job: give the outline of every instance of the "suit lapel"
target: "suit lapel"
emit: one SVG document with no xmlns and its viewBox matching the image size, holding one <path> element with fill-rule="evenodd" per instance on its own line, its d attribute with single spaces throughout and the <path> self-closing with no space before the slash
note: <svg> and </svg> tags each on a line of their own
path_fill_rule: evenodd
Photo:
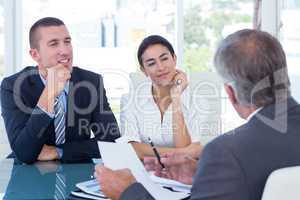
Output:
<svg viewBox="0 0 300 200">
<path fill-rule="evenodd" d="M 26 90 L 26 92 L 24 96 L 24 98 L 28 98 L 27 101 L 31 103 L 32 108 L 36 107 L 36 106 L 41 95 L 45 87 L 39 75 L 37 67 L 30 67 L 26 72 L 26 76 L 28 76 L 26 84 L 24 86 L 24 90 Z M 51 122 L 47 130 L 47 132 L 52 133 L 54 133 L 54 126 L 53 122 Z M 49 135 L 49 139 L 50 143 L 55 143 L 55 134 L 47 134 L 45 135 Z"/>
<path fill-rule="evenodd" d="M 32 96 L 32 102 L 36 105 L 40 97 L 42 92 L 43 92 L 44 87 L 45 87 L 41 79 L 37 69 L 36 67 L 33 67 L 33 69 L 29 71 L 29 76 L 28 80 L 29 86 L 29 92 Z"/>
</svg>

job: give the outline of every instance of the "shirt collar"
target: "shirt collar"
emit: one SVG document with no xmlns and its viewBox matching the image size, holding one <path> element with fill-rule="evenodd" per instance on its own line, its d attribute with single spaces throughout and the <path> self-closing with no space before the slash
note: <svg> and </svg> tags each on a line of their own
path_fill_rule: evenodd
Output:
<svg viewBox="0 0 300 200">
<path fill-rule="evenodd" d="M 261 110 L 262 110 L 263 107 L 259 107 L 261 108 L 258 108 L 249 115 L 246 120 L 248 122 Z"/>
<path fill-rule="evenodd" d="M 64 91 L 67 95 L 69 91 L 69 81 L 67 81 L 64 87 Z M 39 75 L 43 84 L 44 84 L 45 86 L 47 81 L 43 78 L 41 74 L 39 72 Z"/>
</svg>

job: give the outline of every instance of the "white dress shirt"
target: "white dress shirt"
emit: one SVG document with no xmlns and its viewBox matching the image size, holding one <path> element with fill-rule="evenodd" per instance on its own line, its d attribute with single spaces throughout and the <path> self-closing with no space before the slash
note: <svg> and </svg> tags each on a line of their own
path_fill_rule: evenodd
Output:
<svg viewBox="0 0 300 200">
<path fill-rule="evenodd" d="M 249 122 L 259 111 L 263 109 L 263 107 L 260 107 L 258 108 L 249 115 L 246 119 L 247 122 Z"/>
<path fill-rule="evenodd" d="M 150 137 L 153 143 L 157 146 L 174 147 L 172 121 L 172 105 L 170 104 L 163 116 L 162 121 L 160 111 L 157 105 L 154 101 L 152 93 L 152 84 L 150 81 L 138 87 L 134 92 L 130 92 L 129 95 L 122 97 L 121 102 L 120 125 L 122 138 L 117 139 L 117 142 L 128 142 L 132 141 L 139 142 L 148 143 L 148 137 Z M 188 86 L 181 95 L 182 109 L 186 126 L 191 137 L 191 142 L 201 142 L 201 135 L 206 134 L 205 131 L 208 127 L 206 114 L 202 114 L 199 111 L 199 107 L 195 106 L 195 103 L 192 103 L 191 93 Z M 201 102 L 205 104 L 205 100 Z"/>
</svg>

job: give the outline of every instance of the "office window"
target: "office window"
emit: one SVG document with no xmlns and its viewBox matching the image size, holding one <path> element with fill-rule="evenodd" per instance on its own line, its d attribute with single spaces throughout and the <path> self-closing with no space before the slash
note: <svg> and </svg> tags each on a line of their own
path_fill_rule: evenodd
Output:
<svg viewBox="0 0 300 200">
<path fill-rule="evenodd" d="M 300 67 L 299 69 L 300 63 L 300 24 L 295 22 L 295 20 L 300 18 L 300 0 L 284 0 L 282 5 L 283 5 L 281 12 L 281 21 L 280 38 L 287 57 L 287 60 L 289 75 L 291 82 L 292 95 L 299 101 L 300 99 Z"/>
<path fill-rule="evenodd" d="M 0 80 L 1 80 L 4 74 L 4 4 L 3 0 L 0 0 Z"/>
<path fill-rule="evenodd" d="M 5 20 L 4 15 L 4 1 L 2 0 L 0 0 L 0 84 L 4 74 L 4 68 L 5 70 L 4 63 L 5 54 L 4 47 L 4 24 Z M 4 124 L 2 119 L 0 119 L 0 159 L 5 157 L 10 151 L 10 149 L 8 143 L 8 138 L 7 140 Z M 1 113 L 1 109 L 0 107 L 0 111 Z"/>
<path fill-rule="evenodd" d="M 184 0 L 184 69 L 188 72 L 214 71 L 213 62 L 213 56 L 219 42 L 228 35 L 240 29 L 253 27 L 254 0 Z M 238 126 L 245 122 L 237 114 L 228 99 L 224 91 L 222 93 L 222 115 L 221 113 L 222 121 L 222 132 L 225 132 Z"/>
<path fill-rule="evenodd" d="M 227 36 L 229 34 L 237 30 L 244 28 L 252 28 L 252 18 L 254 10 L 254 0 L 185 0 L 184 3 L 184 68 L 189 71 L 213 71 L 212 58 L 216 47 L 220 40 Z"/>
<path fill-rule="evenodd" d="M 23 58 L 23 66 L 34 64 L 28 54 L 28 34 L 30 27 L 37 19 L 47 16 L 54 16 L 62 19 L 68 27 L 72 37 L 74 52 L 74 65 L 103 74 L 109 101 L 116 115 L 119 111 L 119 102 L 120 96 L 129 91 L 128 73 L 138 71 L 138 64 L 136 56 L 136 49 L 143 38 L 150 34 L 160 34 L 167 38 L 174 44 L 174 22 L 175 0 L 167 0 L 163 1 L 153 0 L 93 0 L 85 1 L 79 0 L 75 1 L 47 0 L 24 0 L 23 3 Z"/>
</svg>

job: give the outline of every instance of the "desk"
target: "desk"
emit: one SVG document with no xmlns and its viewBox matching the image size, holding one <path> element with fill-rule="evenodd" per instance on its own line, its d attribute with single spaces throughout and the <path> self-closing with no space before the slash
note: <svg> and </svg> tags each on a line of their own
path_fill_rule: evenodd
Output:
<svg viewBox="0 0 300 200">
<path fill-rule="evenodd" d="M 11 159 L 5 159 L 0 161 L 0 198 L 7 199 L 55 199 L 57 191 L 58 179 L 58 174 L 62 177 L 64 189 L 63 193 L 65 196 L 65 198 L 72 199 L 70 196 L 70 192 L 76 189 L 76 183 L 84 181 L 91 180 L 91 175 L 93 175 L 94 169 L 94 163 L 68 164 L 62 164 L 58 162 L 38 162 L 32 165 L 21 164 L 17 164 Z"/>
</svg>

